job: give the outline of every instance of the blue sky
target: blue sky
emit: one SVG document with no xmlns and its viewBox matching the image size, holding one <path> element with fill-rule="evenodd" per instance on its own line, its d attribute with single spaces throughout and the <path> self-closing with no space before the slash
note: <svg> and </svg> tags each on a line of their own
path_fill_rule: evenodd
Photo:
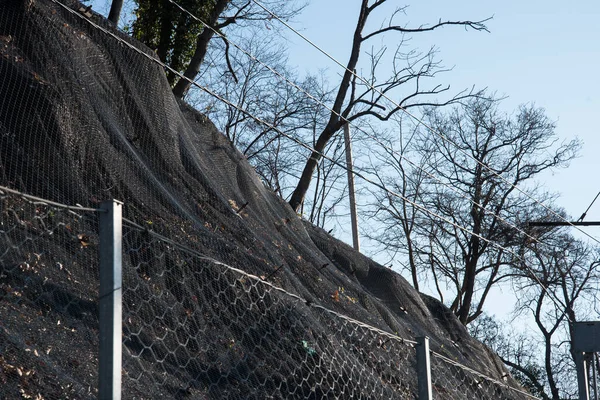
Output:
<svg viewBox="0 0 600 400">
<path fill-rule="evenodd" d="M 473 86 L 492 90 L 509 97 L 502 103 L 505 111 L 510 112 L 520 104 L 531 102 L 546 109 L 548 116 L 557 122 L 557 132 L 565 141 L 577 136 L 585 143 L 580 156 L 569 168 L 545 175 L 541 181 L 549 190 L 562 193 L 558 203 L 577 219 L 600 190 L 600 182 L 591 179 L 600 168 L 600 131 L 596 117 L 600 106 L 600 79 L 596 72 L 600 64 L 600 1 L 561 2 L 557 1 L 506 1 L 500 2 L 465 0 L 458 2 L 433 0 L 413 2 L 396 21 L 412 26 L 444 20 L 479 20 L 494 16 L 487 24 L 491 33 L 470 31 L 457 27 L 447 27 L 435 32 L 413 36 L 412 46 L 425 49 L 434 44 L 439 50 L 439 56 L 446 67 L 454 67 L 452 71 L 439 76 L 439 81 L 450 85 L 456 91 Z M 302 15 L 292 22 L 293 26 L 343 63 L 347 61 L 360 0 L 328 0 L 311 2 Z M 290 62 L 301 72 L 314 72 L 326 67 L 333 79 L 341 68 L 290 34 Z M 378 24 L 397 6 L 403 6 L 405 2 L 390 0 L 387 7 L 372 15 L 372 21 Z M 393 47 L 399 37 L 391 33 L 381 41 L 375 41 L 373 45 L 383 44 Z M 600 220 L 600 202 L 588 212 L 587 220 Z M 586 228 L 590 234 L 600 237 L 599 228 Z"/>
<path fill-rule="evenodd" d="M 462 28 L 448 27 L 432 33 L 422 34 L 413 37 L 412 45 L 425 50 L 434 44 L 439 50 L 439 56 L 446 67 L 453 67 L 452 71 L 439 76 L 441 83 L 450 84 L 454 91 L 472 87 L 489 89 L 507 97 L 503 104 L 504 111 L 510 112 L 523 103 L 532 103 L 545 108 L 549 117 L 556 122 L 558 135 L 566 141 L 578 136 L 584 143 L 580 156 L 568 168 L 544 175 L 537 181 L 550 191 L 561 193 L 558 202 L 576 220 L 600 190 L 600 181 L 594 179 L 600 170 L 600 131 L 597 117 L 600 113 L 600 79 L 597 74 L 600 64 L 600 1 L 559 2 L 555 1 L 454 1 L 433 0 L 413 2 L 397 20 L 412 26 L 444 20 L 479 20 L 494 16 L 487 24 L 490 32 L 466 31 Z M 349 54 L 352 37 L 360 0 L 328 0 L 311 2 L 302 15 L 290 24 L 345 65 Z M 299 72 L 314 72 L 326 67 L 333 82 L 342 69 L 295 36 L 290 35 L 290 64 L 297 66 Z M 496 290 L 487 303 L 489 312 L 506 318 L 514 303 L 514 295 L 507 285 L 502 291 Z M 390 0 L 391 6 L 372 16 L 372 21 L 379 25 L 393 9 L 407 3 Z M 393 48 L 398 39 L 397 35 L 390 34 L 372 45 L 383 44 Z M 588 213 L 586 220 L 600 220 L 600 200 Z M 592 236 L 600 237 L 600 227 L 584 228 Z"/>
<path fill-rule="evenodd" d="M 539 182 L 549 190 L 561 193 L 558 203 L 576 220 L 600 190 L 600 182 L 593 179 L 600 168 L 600 130 L 596 121 L 600 105 L 600 79 L 596 72 L 600 63 L 600 1 L 582 0 L 573 3 L 535 0 L 519 1 L 509 0 L 501 2 L 466 0 L 452 2 L 445 0 L 414 1 L 396 21 L 413 27 L 443 20 L 480 20 L 494 16 L 487 24 L 490 32 L 465 31 L 462 27 L 447 27 L 437 31 L 413 36 L 412 46 L 424 50 L 436 45 L 444 65 L 454 69 L 439 76 L 439 83 L 449 84 L 454 92 L 471 87 L 486 88 L 508 97 L 502 104 L 505 111 L 510 112 L 520 104 L 531 102 L 546 109 L 547 115 L 557 123 L 557 134 L 566 141 L 578 136 L 584 143 L 580 157 L 572 162 L 570 167 L 542 177 Z M 290 22 L 294 27 L 344 64 L 347 60 L 361 0 L 312 0 L 302 14 Z M 300 72 L 314 73 L 325 68 L 333 85 L 342 69 L 289 31 L 287 35 L 290 50 L 289 63 Z M 504 316 L 511 309 L 513 296 L 509 287 L 504 294 L 496 293 L 493 301 L 487 302 L 491 312 Z M 404 1 L 390 0 L 371 17 L 372 27 L 377 27 L 396 7 L 407 5 Z M 398 35 L 390 34 L 367 45 L 386 45 L 393 49 L 398 40 Z M 588 213 L 587 220 L 600 220 L 600 200 Z M 108 9 L 110 1 L 96 0 L 94 9 L 101 12 Z M 589 234 L 600 237 L 600 227 L 584 228 Z"/>
</svg>

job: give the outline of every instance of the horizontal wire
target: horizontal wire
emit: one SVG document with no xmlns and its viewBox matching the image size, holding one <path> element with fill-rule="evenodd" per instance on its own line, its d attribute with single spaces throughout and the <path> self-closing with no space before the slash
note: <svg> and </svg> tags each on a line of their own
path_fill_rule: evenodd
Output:
<svg viewBox="0 0 600 400">
<path fill-rule="evenodd" d="M 289 78 L 272 67 L 258 59 L 257 57 L 234 42 L 173 0 L 167 0 L 171 3 L 213 32 L 221 38 L 245 54 L 251 59 L 267 69 L 296 89 L 346 122 L 350 126 L 352 126 L 366 135 L 387 150 L 391 150 L 396 155 L 422 171 L 428 176 L 459 195 L 459 196 L 477 206 L 487 213 L 496 217 L 501 221 L 520 232 L 533 241 L 543 245 L 540 241 L 498 214 L 488 210 L 484 206 L 460 193 L 457 189 L 435 177 L 432 173 L 417 165 L 403 155 L 386 146 L 377 138 L 371 135 L 361 128 L 347 120 L 340 114 L 289 79 Z M 540 284 L 552 300 L 553 296 L 537 277 L 531 269 L 524 264 L 525 268 L 531 273 L 535 280 Z M 491 244 L 492 242 L 486 239 L 482 236 L 476 234 L 459 225 L 453 225 L 469 234 L 474 235 Z M 241 111 L 239 107 L 224 99 L 219 99 L 227 104 Z M 319 154 L 323 157 L 331 160 L 326 156 L 310 147 L 310 150 Z M 556 299 L 564 310 L 567 307 L 558 299 Z M 378 187 L 386 192 L 390 191 L 383 185 Z M 267 125 L 270 128 L 275 129 L 283 135 L 287 136 L 273 126 Z M 402 196 L 403 200 L 415 205 L 415 204 Z M 528 197 L 538 204 L 542 204 L 532 197 Z M 516 188 L 516 186 L 506 181 L 511 187 Z M 252 118 L 258 121 L 252 114 L 247 114 Z M 524 263 L 525 261 L 522 257 L 518 256 Z M 338 167 L 341 163 L 334 162 Z M 342 166 L 345 170 L 350 168 Z M 483 165 L 481 162 L 473 158 L 476 161 Z M 454 223 L 446 219 L 446 222 Z M 270 11 L 263 7 L 268 12 L 272 14 Z M 196 85 L 205 91 L 203 88 L 198 85 Z M 513 251 L 512 255 L 517 255 Z M 355 173 L 351 169 L 350 172 Z"/>
<path fill-rule="evenodd" d="M 207 93 L 224 103 L 234 108 L 289 139 L 308 150 L 317 154 L 344 169 L 349 170 L 346 166 L 324 154 L 315 150 L 310 146 L 291 136 L 282 131 L 278 128 L 238 106 L 211 90 L 186 77 L 180 72 L 175 70 L 161 61 L 150 55 L 119 37 L 63 4 L 57 0 L 51 0 L 65 9 L 128 47 L 143 56 L 154 62 Z M 543 289 L 556 305 L 560 304 L 563 309 L 567 307 L 551 292 L 547 289 L 535 274 L 533 270 L 526 265 L 524 259 L 512 250 L 505 247 L 452 221 L 401 195 L 388 189 L 384 186 L 367 178 L 360 172 L 352 170 L 354 175 L 396 197 L 402 199 L 416 208 L 437 218 L 455 227 L 488 243 L 497 248 L 515 256 L 524 262 L 523 266 L 529 271 L 534 279 L 541 285 Z"/>
<path fill-rule="evenodd" d="M 361 80 L 366 86 L 379 94 L 384 98 L 389 101 L 418 123 L 434 134 L 438 136 L 445 141 L 455 146 L 460 153 L 470 158 L 506 183 L 534 201 L 552 214 L 556 216 L 561 220 L 582 233 L 596 242 L 600 244 L 600 240 L 589 234 L 582 229 L 573 224 L 564 217 L 546 205 L 504 178 L 492 168 L 475 158 L 467 152 L 461 149 L 459 145 L 441 133 L 437 131 L 392 99 L 385 93 L 371 84 L 364 78 L 348 68 L 305 36 L 299 32 L 273 12 L 256 0 L 251 0 L 277 20 L 309 44 L 355 77 Z"/>
<path fill-rule="evenodd" d="M 12 189 L 2 186 L 0 186 L 0 192 L 7 192 L 30 200 L 35 203 L 39 203 L 59 208 L 66 209 L 72 211 L 80 211 L 100 213 L 105 213 L 109 211 L 102 209 L 91 208 L 76 206 L 71 206 L 52 201 L 38 197 L 22 193 L 16 190 Z"/>
<path fill-rule="evenodd" d="M 146 232 L 158 240 L 169 244 L 196 257 L 201 260 L 217 265 L 256 281 L 307 305 L 307 306 L 319 309 L 367 329 L 405 344 L 414 345 L 418 343 L 412 340 L 403 338 L 385 331 L 381 329 L 352 318 L 317 304 L 298 295 L 290 292 L 253 274 L 232 266 L 175 241 L 123 217 L 124 223 L 141 231 Z"/>
</svg>

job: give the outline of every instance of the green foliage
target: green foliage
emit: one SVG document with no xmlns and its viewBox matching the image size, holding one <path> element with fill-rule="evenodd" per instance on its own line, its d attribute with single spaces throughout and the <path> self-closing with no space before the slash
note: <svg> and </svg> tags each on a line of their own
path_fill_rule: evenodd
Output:
<svg viewBox="0 0 600 400">
<path fill-rule="evenodd" d="M 189 63 L 195 51 L 197 36 L 203 31 L 203 25 L 188 14 L 182 11 L 168 0 L 136 0 L 137 6 L 135 10 L 136 18 L 131 28 L 133 36 L 144 43 L 156 52 L 160 59 L 167 65 L 179 72 L 183 72 Z M 178 4 L 205 22 L 215 4 L 215 0 L 179 0 Z M 167 76 L 169 83 L 173 86 L 177 79 L 177 75 L 167 70 Z"/>
</svg>

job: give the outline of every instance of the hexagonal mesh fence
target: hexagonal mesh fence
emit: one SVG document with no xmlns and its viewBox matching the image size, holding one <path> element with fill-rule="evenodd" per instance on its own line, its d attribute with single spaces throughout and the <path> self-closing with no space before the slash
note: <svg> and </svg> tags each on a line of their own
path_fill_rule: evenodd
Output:
<svg viewBox="0 0 600 400">
<path fill-rule="evenodd" d="M 95 210 L 68 208 L 14 194 L 0 187 L 0 399 L 50 399 L 95 398 L 97 393 L 98 345 L 98 321 L 97 293 L 98 272 L 97 251 L 98 241 Z"/>
<path fill-rule="evenodd" d="M 128 372 L 123 386 L 126 397 L 144 397 L 132 387 L 152 387 L 163 396 L 189 395 L 193 398 L 413 398 L 416 386 L 414 342 L 407 341 L 352 320 L 310 303 L 267 282 L 261 278 L 227 266 L 131 226 L 124 228 L 125 259 L 132 264 L 124 273 L 124 368 Z"/>
<path fill-rule="evenodd" d="M 276 398 L 305 399 L 333 398 L 390 399 L 419 399 L 419 382 L 415 342 L 378 329 L 323 307 L 268 282 L 269 276 L 255 276 L 206 256 L 134 223 L 124 220 L 123 232 L 122 343 L 122 397 L 134 399 L 167 398 L 248 399 Z M 99 256 L 98 213 L 106 211 L 65 206 L 19 194 L 0 187 L 0 390 L 0 398 L 34 398 L 38 399 L 93 398 L 98 395 L 98 362 L 99 330 L 98 306 Z M 534 397 L 519 389 L 473 370 L 431 351 L 432 394 L 434 399 L 530 399 Z"/>
<path fill-rule="evenodd" d="M 433 399 L 439 400 L 446 399 L 450 400 L 475 399 L 485 400 L 506 399 L 518 399 L 527 400 L 536 399 L 538 398 L 520 389 L 512 387 L 506 382 L 489 377 L 435 352 L 431 352 L 431 363 L 432 389 Z M 507 380 L 508 376 L 504 376 L 502 380 Z"/>
<path fill-rule="evenodd" d="M 250 399 L 277 398 L 318 399 L 322 398 L 411 399 L 419 397 L 415 343 L 325 308 L 316 300 L 303 297 L 272 284 L 275 264 L 304 269 L 306 276 L 318 270 L 326 255 L 312 256 L 302 224 L 280 204 L 284 201 L 269 194 L 250 169 L 235 161 L 241 157 L 209 122 L 164 94 L 169 87 L 163 76 L 163 66 L 150 49 L 144 48 L 75 1 L 42 0 L 0 5 L 0 86 L 7 95 L 0 99 L 0 184 L 61 202 L 93 206 L 105 198 L 119 198 L 129 203 L 127 217 L 145 222 L 143 227 L 125 220 L 123 229 L 122 346 L 122 397 L 129 399 L 171 398 Z M 99 210 L 59 204 L 0 188 L 0 398 L 75 399 L 98 397 L 99 345 Z M 461 365 L 433 355 L 434 398 L 524 398 L 522 392 Z M 297 289 L 298 275 L 289 274 L 280 286 Z M 257 275 L 253 275 L 188 248 L 194 247 Z M 175 241 L 152 232 L 152 228 L 169 235 Z M 284 232 L 273 241 L 270 231 Z M 301 255 L 292 245 L 304 249 Z"/>
</svg>

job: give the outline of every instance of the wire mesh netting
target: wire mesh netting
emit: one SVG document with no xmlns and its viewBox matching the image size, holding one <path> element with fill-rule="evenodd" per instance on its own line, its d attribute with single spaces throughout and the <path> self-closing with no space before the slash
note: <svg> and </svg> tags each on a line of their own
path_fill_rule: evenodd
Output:
<svg viewBox="0 0 600 400">
<path fill-rule="evenodd" d="M 0 10 L 0 92 L 12 94 L 0 97 L 0 184 L 59 202 L 92 206 L 110 197 L 125 201 L 125 216 L 171 237 L 172 241 L 131 223 L 125 225 L 123 241 L 123 398 L 415 398 L 417 384 L 414 342 L 362 323 L 398 332 L 391 327 L 439 332 L 417 294 L 401 301 L 416 303 L 413 314 L 402 308 L 399 317 L 383 304 L 397 294 L 385 298 L 379 281 L 390 275 L 383 269 L 356 272 L 356 261 L 336 249 L 327 258 L 314 246 L 297 216 L 263 185 L 242 157 L 204 116 L 175 101 L 155 54 L 74 1 L 40 1 L 28 2 L 26 11 L 13 4 Z M 97 395 L 98 295 L 97 223 L 93 210 L 65 207 L 0 190 L 0 398 L 88 398 Z M 437 390 L 461 390 L 456 398 L 495 398 L 492 391 L 482 392 L 455 364 L 442 363 L 433 371 Z M 374 296 L 361 286 L 358 278 L 370 283 Z M 502 391 L 503 398 L 520 398 L 518 394 Z M 342 311 L 364 322 L 340 315 Z M 344 290 L 344 303 L 336 297 Z M 220 261 L 242 268 L 245 273 Z"/>
<path fill-rule="evenodd" d="M 124 341 L 125 397 L 144 397 L 144 393 L 127 390 L 128 381 L 142 382 L 143 386 L 154 387 L 157 393 L 169 397 L 180 395 L 205 396 L 212 398 L 413 398 L 416 390 L 415 355 L 413 344 L 352 320 L 343 318 L 325 309 L 307 304 L 305 300 L 271 285 L 263 280 L 162 240 L 136 228 L 126 226 L 124 238 L 126 263 L 131 263 L 124 275 Z"/>
<path fill-rule="evenodd" d="M 309 302 L 258 277 L 228 266 L 126 221 L 123 238 L 123 361 L 123 394 L 125 398 L 363 398 L 416 398 L 417 384 L 415 342 L 403 339 Z M 0 194 L 0 266 L 0 312 L 5 316 L 0 324 L 0 374 L 2 398 L 93 398 L 97 393 L 98 344 L 97 293 L 98 276 L 97 255 L 98 240 L 95 210 L 63 207 L 3 190 Z M 525 399 L 533 397 L 433 352 L 432 363 L 433 390 L 435 399 Z"/>
<path fill-rule="evenodd" d="M 97 288 L 98 274 L 97 251 L 98 240 L 95 214 L 91 211 L 70 210 L 20 196 L 0 189 L 0 316 L 0 399 L 30 398 L 42 399 L 94 398 L 97 392 L 98 344 Z"/>
<path fill-rule="evenodd" d="M 465 366 L 435 352 L 431 352 L 431 364 L 432 386 L 433 399 L 440 400 L 445 399 L 452 400 L 473 399 L 471 400 L 520 399 L 527 400 L 538 399 L 523 390 L 513 387 L 508 384 L 508 373 L 502 378 L 504 382 L 487 376 Z"/>
</svg>

